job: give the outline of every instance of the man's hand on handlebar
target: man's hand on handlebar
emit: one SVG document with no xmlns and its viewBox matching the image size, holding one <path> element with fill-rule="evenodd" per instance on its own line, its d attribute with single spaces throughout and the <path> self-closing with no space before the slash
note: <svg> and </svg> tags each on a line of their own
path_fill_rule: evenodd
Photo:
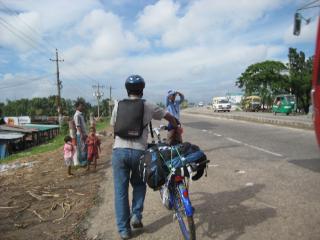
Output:
<svg viewBox="0 0 320 240">
<path fill-rule="evenodd" d="M 167 112 L 164 117 L 164 119 L 165 119 L 170 123 L 172 124 L 173 128 L 177 128 L 178 126 L 178 124 L 176 118 L 168 112 Z"/>
</svg>

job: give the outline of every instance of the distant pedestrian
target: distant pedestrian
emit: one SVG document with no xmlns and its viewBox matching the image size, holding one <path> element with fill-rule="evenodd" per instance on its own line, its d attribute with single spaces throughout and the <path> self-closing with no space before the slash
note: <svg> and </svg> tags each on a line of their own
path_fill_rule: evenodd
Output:
<svg viewBox="0 0 320 240">
<path fill-rule="evenodd" d="M 74 120 L 73 119 L 69 121 L 69 132 L 70 136 L 72 139 L 72 143 L 75 149 L 77 149 L 77 137 L 76 133 L 77 131 Z M 77 151 L 75 151 L 75 153 L 73 157 L 73 165 L 76 166 L 77 166 L 81 163 L 79 163 Z"/>
<path fill-rule="evenodd" d="M 75 105 L 76 107 L 76 111 L 74 115 L 74 120 L 77 131 L 76 133 L 77 139 L 77 150 L 79 163 L 83 166 L 87 164 L 87 150 L 85 144 L 87 136 L 86 126 L 85 119 L 83 113 L 83 112 L 85 108 L 83 101 L 79 100 L 78 100 Z"/>
<path fill-rule="evenodd" d="M 67 171 L 67 172 L 69 176 L 74 175 L 71 172 L 71 167 L 73 164 L 73 157 L 75 153 L 75 148 L 72 143 L 72 138 L 70 136 L 66 136 L 64 139 L 65 144 L 64 145 L 64 160 L 68 170 Z"/>
<path fill-rule="evenodd" d="M 178 128 L 174 128 L 170 122 L 168 125 L 167 143 L 170 145 L 174 145 L 182 142 L 182 130 L 180 120 L 180 106 L 181 104 L 184 100 L 184 95 L 181 93 L 177 91 L 169 90 L 168 93 L 166 101 L 166 105 L 167 109 L 168 112 L 175 117 L 178 124 Z M 176 99 L 177 94 L 178 95 L 180 99 L 176 101 Z"/>
<path fill-rule="evenodd" d="M 2 109 L 0 109 L 0 125 L 3 125 L 7 123 L 4 121 L 4 119 Z"/>
<path fill-rule="evenodd" d="M 87 150 L 88 150 L 87 157 L 88 162 L 87 165 L 87 169 L 89 172 L 90 168 L 90 166 L 93 162 L 94 168 L 94 170 L 96 170 L 97 162 L 98 157 L 99 159 L 99 153 L 101 153 L 101 149 L 100 147 L 101 143 L 99 138 L 96 135 L 96 131 L 94 127 L 90 127 L 90 130 L 89 135 L 86 140 Z"/>
</svg>

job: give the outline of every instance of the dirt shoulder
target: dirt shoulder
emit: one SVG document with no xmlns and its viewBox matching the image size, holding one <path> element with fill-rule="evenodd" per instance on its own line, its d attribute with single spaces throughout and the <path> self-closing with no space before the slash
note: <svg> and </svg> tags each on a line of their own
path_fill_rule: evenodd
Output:
<svg viewBox="0 0 320 240">
<path fill-rule="evenodd" d="M 96 172 L 86 172 L 84 168 L 79 168 L 73 169 L 74 177 L 68 177 L 66 173 L 66 168 L 63 160 L 62 147 L 54 151 L 20 159 L 14 162 L 19 163 L 33 162 L 32 167 L 27 167 L 0 173 L 0 231 L 2 240 L 45 239 L 87 239 L 86 234 L 86 230 L 80 224 L 88 213 L 88 210 L 99 202 L 98 191 L 101 182 L 105 177 L 106 170 L 110 165 L 110 160 L 111 147 L 113 138 L 105 136 L 101 137 L 102 143 L 102 152 L 98 164 Z"/>
</svg>

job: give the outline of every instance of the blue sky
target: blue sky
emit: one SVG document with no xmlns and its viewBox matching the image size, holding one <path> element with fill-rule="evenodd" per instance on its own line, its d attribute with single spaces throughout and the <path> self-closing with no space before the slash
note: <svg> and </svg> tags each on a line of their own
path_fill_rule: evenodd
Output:
<svg viewBox="0 0 320 240">
<path fill-rule="evenodd" d="M 257 1 L 247 0 L 179 0 L 148 0 L 69 0 L 44 1 L 28 0 L 0 0 L 0 100 L 37 97 L 41 97 L 56 93 L 55 78 L 55 65 L 48 58 L 54 58 L 55 48 L 59 48 L 59 53 L 64 62 L 60 64 L 61 76 L 63 83 L 62 96 L 68 98 L 84 97 L 89 101 L 94 101 L 91 85 L 99 83 L 108 87 L 112 84 L 114 97 L 119 98 L 125 97 L 124 81 L 129 74 L 139 74 L 145 78 L 147 85 L 144 96 L 154 102 L 162 101 L 168 90 L 173 89 L 183 91 L 189 101 L 202 101 L 209 102 L 213 96 L 222 96 L 227 92 L 240 92 L 234 85 L 237 78 L 250 64 L 266 60 L 276 60 L 287 62 L 288 47 L 294 47 L 305 52 L 307 56 L 311 56 L 314 50 L 318 8 L 302 12 L 303 16 L 312 19 L 310 25 L 303 25 L 301 37 L 292 36 L 293 14 L 306 1 L 296 0 L 261 0 Z"/>
</svg>

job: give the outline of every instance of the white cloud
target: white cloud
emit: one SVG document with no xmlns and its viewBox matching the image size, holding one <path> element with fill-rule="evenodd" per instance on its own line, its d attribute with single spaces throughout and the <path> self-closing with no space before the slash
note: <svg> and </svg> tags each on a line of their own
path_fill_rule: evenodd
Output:
<svg viewBox="0 0 320 240">
<path fill-rule="evenodd" d="M 40 15 L 40 30 L 44 32 L 53 31 L 59 31 L 82 18 L 85 13 L 93 9 L 97 8 L 102 7 L 101 3 L 97 0 L 67 0 L 69 1 L 61 0 L 49 1 L 27 0 L 22 1 L 18 0 L 9 0 L 11 1 L 6 1 L 6 5 L 19 11 L 24 12 L 35 12 Z"/>
<path fill-rule="evenodd" d="M 56 94 L 54 86 L 54 75 L 50 76 L 46 76 L 40 77 L 34 74 L 30 73 L 17 73 L 19 74 L 5 73 L 0 78 L 0 101 L 4 101 L 7 99 L 14 99 L 40 97 L 45 97 Z"/>
<path fill-rule="evenodd" d="M 178 15 L 179 6 L 171 0 L 158 1 L 155 5 L 147 6 L 139 17 L 137 21 L 140 30 L 147 34 L 160 34 L 163 46 L 171 48 L 179 48 L 196 44 L 205 44 L 220 43 L 226 40 L 230 35 L 239 33 L 239 31 L 244 31 L 251 24 L 263 16 L 268 11 L 279 7 L 289 1 L 288 0 L 280 2 L 277 0 L 262 0 L 258 1 L 242 0 L 218 1 L 220 0 L 202 0 L 191 2 L 183 16 Z"/>
<path fill-rule="evenodd" d="M 79 25 L 75 28 L 75 32 L 79 35 L 80 38 L 88 40 L 88 45 L 78 45 L 67 50 L 65 54 L 67 58 L 71 59 L 71 61 L 84 56 L 95 59 L 104 59 L 113 58 L 121 56 L 125 53 L 147 49 L 149 47 L 149 43 L 144 39 L 141 40 L 133 33 L 124 29 L 120 18 L 116 15 L 110 12 L 106 12 L 102 10 L 93 10 L 85 16 Z"/>
<path fill-rule="evenodd" d="M 98 0 L 75 0 L 63 1 L 65 0 L 47 1 L 25 0 L 24 1 L 14 0 L 4 1 L 6 7 L 4 10 L 10 9 L 7 11 L 3 11 L 0 16 L 11 25 L 4 27 L 7 23 L 0 22 L 0 44 L 9 47 L 15 48 L 16 50 L 24 52 L 30 50 L 46 52 L 49 48 L 53 50 L 55 47 L 59 47 L 59 43 L 55 42 L 53 48 L 52 44 L 48 44 L 48 39 L 52 40 L 53 39 L 58 40 L 57 36 L 62 34 L 66 28 L 68 28 L 80 20 L 86 12 L 102 6 Z M 9 27 L 11 31 L 7 29 Z"/>
<path fill-rule="evenodd" d="M 234 83 L 236 79 L 250 64 L 268 59 L 286 59 L 288 43 L 292 43 L 291 28 L 289 37 L 286 22 L 292 19 L 274 25 L 275 21 L 268 15 L 294 0 L 261 0 L 257 1 L 245 0 L 231 0 L 227 1 L 209 0 L 185 1 L 161 0 L 145 6 L 135 18 L 131 19 L 116 14 L 110 9 L 106 9 L 100 1 L 83 0 L 75 1 L 41 1 L 29 0 L 23 1 L 13 0 L 7 2 L 9 6 L 18 9 L 26 22 L 40 30 L 39 40 L 49 40 L 59 46 L 60 56 L 66 61 L 60 64 L 60 72 L 64 87 L 62 91 L 63 96 L 73 98 L 80 95 L 91 99 L 91 85 L 96 81 L 115 87 L 114 94 L 118 97 L 126 96 L 123 84 L 127 76 L 134 73 L 142 75 L 147 82 L 145 95 L 155 101 L 160 101 L 169 88 L 178 89 L 186 93 L 186 98 L 193 100 L 209 99 L 214 95 L 219 95 L 235 89 Z M 24 46 L 22 41 L 4 35 L 0 33 L 0 44 L 7 48 L 14 47 L 24 51 L 18 55 L 19 63 L 26 69 L 17 74 L 14 67 L 6 72 L 13 72 L 11 81 L 19 83 L 17 76 L 30 76 L 29 70 L 38 71 L 45 69 L 50 73 L 56 66 L 48 61 L 48 57 L 41 54 L 30 53 L 28 46 Z M 55 85 L 45 85 L 41 86 L 31 85 L 36 90 L 30 92 L 42 96 L 48 93 L 55 93 Z M 315 27 L 310 25 L 302 29 L 302 36 L 299 41 L 307 42 L 311 40 Z M 258 22 L 263 22 L 266 28 L 255 28 Z M 28 28 L 19 25 L 19 20 L 16 26 L 27 32 Z M 127 0 L 122 0 L 120 6 L 125 7 Z M 19 95 L 25 96 L 25 92 L 18 90 Z M 6 16 L 11 21 L 12 16 Z"/>
<path fill-rule="evenodd" d="M 14 48 L 19 51 L 26 51 L 32 49 L 37 48 L 40 42 L 40 38 L 41 38 L 39 34 L 35 34 L 30 30 L 30 26 L 37 28 L 39 20 L 39 15 L 35 12 L 29 12 L 25 13 L 22 13 L 18 15 L 8 15 L 0 14 L 0 44 L 5 46 Z"/>
<path fill-rule="evenodd" d="M 166 31 L 169 27 L 178 23 L 177 14 L 180 7 L 179 4 L 174 2 L 170 0 L 161 0 L 153 5 L 146 6 L 141 14 L 140 14 L 136 23 L 139 31 L 147 35 L 154 35 L 161 34 Z"/>
</svg>

